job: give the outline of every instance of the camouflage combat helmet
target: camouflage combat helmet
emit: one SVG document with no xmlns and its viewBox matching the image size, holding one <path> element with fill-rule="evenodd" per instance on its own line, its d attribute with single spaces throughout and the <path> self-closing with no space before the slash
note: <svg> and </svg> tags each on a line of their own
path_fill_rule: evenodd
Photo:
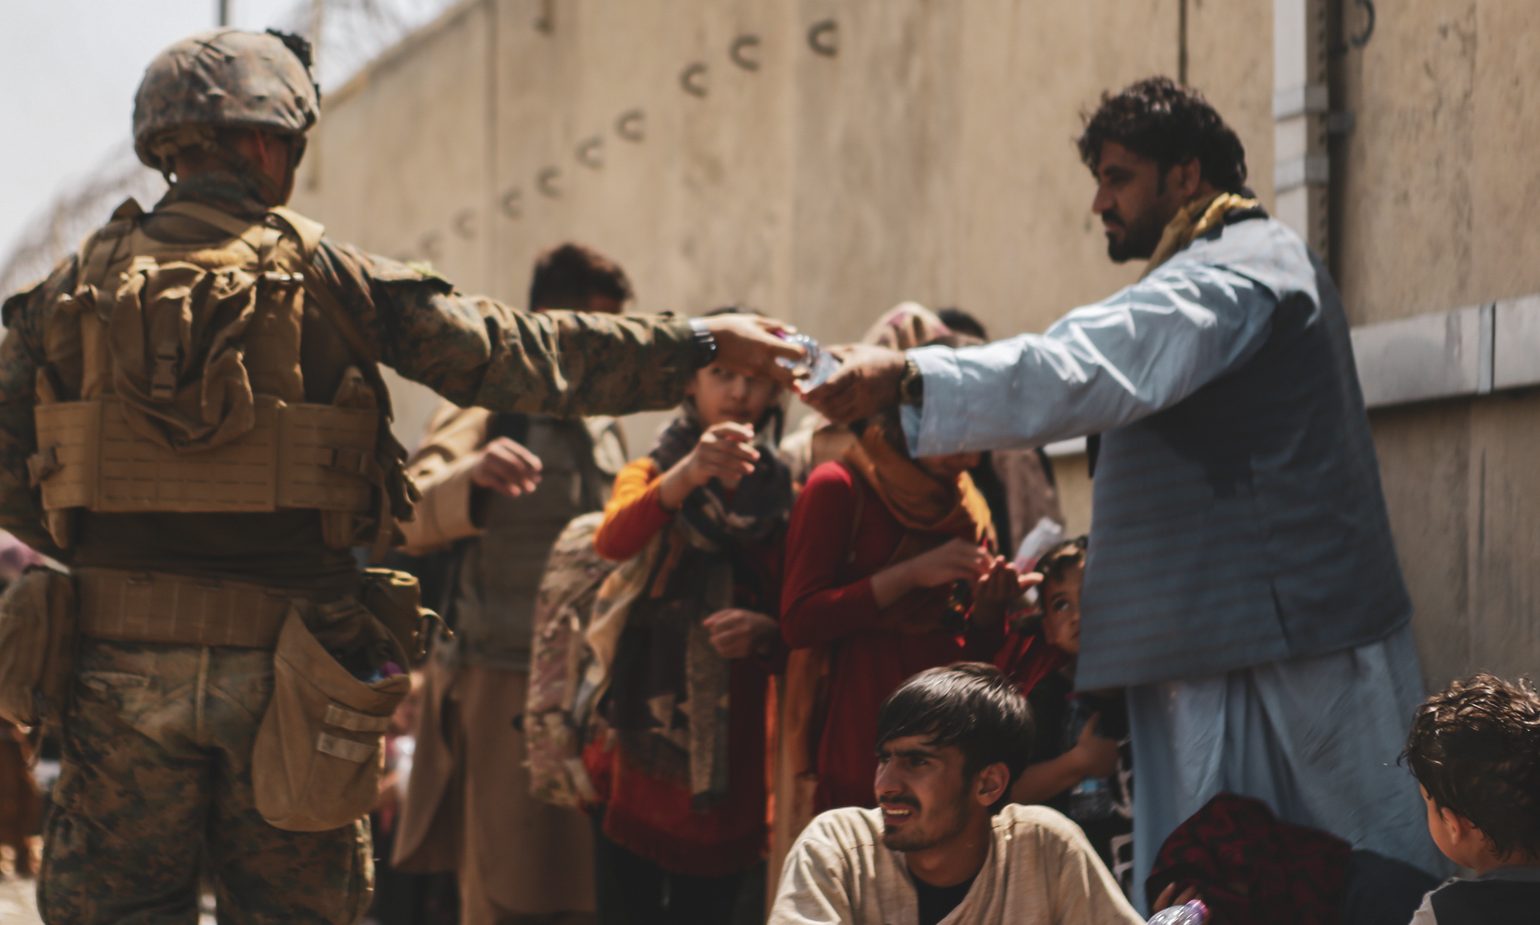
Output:
<svg viewBox="0 0 1540 925">
<path fill-rule="evenodd" d="M 185 147 L 210 144 L 218 128 L 246 127 L 300 137 L 318 120 L 320 95 L 310 70 L 310 46 L 303 38 L 271 31 L 262 33 L 223 29 L 182 39 L 161 52 L 147 68 L 136 95 L 133 116 L 134 147 L 139 160 L 153 169 L 166 170 L 166 156 Z"/>
</svg>

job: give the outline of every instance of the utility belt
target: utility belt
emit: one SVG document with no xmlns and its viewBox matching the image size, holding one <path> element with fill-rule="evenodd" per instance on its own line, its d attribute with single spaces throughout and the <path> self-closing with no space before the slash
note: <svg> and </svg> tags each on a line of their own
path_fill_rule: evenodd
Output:
<svg viewBox="0 0 1540 925">
<path fill-rule="evenodd" d="M 365 569 L 357 590 L 338 596 L 219 578 L 196 577 L 158 572 L 86 567 L 73 571 L 77 631 L 81 636 L 106 640 L 179 645 L 274 649 L 291 611 L 337 617 L 344 611 L 361 609 L 381 623 L 411 658 L 421 658 L 437 615 L 420 607 L 418 582 L 410 574 L 386 569 Z"/>
<path fill-rule="evenodd" d="M 255 807 L 270 824 L 290 831 L 320 831 L 350 824 L 374 805 L 384 761 L 384 737 L 395 709 L 410 688 L 409 653 L 422 650 L 433 615 L 419 607 L 417 580 L 402 572 L 366 569 L 355 592 L 330 597 L 247 582 L 105 568 L 82 568 L 70 574 L 40 568 L 29 570 L 9 588 L 0 606 L 0 717 L 31 727 L 68 722 L 77 639 L 272 650 L 273 688 L 256 734 L 252 758 Z"/>
<path fill-rule="evenodd" d="M 315 604 L 313 595 L 252 583 L 151 572 L 100 568 L 79 568 L 73 573 L 77 600 L 77 626 L 81 636 L 106 640 L 182 645 L 274 649 L 288 612 Z"/>
</svg>

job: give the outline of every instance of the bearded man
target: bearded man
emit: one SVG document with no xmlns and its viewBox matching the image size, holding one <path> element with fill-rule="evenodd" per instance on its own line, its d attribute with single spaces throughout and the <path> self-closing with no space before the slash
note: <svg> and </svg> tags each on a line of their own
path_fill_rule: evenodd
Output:
<svg viewBox="0 0 1540 925">
<path fill-rule="evenodd" d="M 857 347 L 844 350 L 844 368 L 806 398 L 833 421 L 853 420 L 898 402 L 913 456 L 1025 446 L 1100 433 L 1093 499 L 1095 516 L 1084 583 L 1079 688 L 1127 688 L 1135 765 L 1135 883 L 1141 883 L 1163 838 L 1218 791 L 1263 798 L 1287 821 L 1324 829 L 1354 844 L 1435 871 L 1438 863 L 1395 757 L 1421 690 L 1409 600 L 1397 562 L 1343 306 L 1327 269 L 1295 232 L 1268 216 L 1246 187 L 1245 148 L 1200 93 L 1157 76 L 1104 96 L 1078 139 L 1079 154 L 1097 182 L 1091 209 L 1102 221 L 1111 260 L 1148 259 L 1143 278 L 1098 303 L 1074 309 L 1044 332 L 965 349 L 926 348 L 902 353 Z"/>
</svg>

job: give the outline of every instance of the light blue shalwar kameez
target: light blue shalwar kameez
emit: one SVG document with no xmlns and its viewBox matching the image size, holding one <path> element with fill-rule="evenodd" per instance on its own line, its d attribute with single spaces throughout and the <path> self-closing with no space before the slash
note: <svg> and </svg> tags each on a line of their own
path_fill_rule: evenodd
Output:
<svg viewBox="0 0 1540 925">
<path fill-rule="evenodd" d="M 1410 607 L 1397 565 L 1341 302 L 1325 270 L 1291 230 L 1255 212 L 1201 238 L 1137 283 L 1096 304 L 1075 309 L 1043 333 L 965 349 L 924 348 L 909 352 L 924 376 L 922 405 L 902 409 L 911 452 L 919 456 L 1045 443 L 1096 432 L 1104 435 L 1095 481 L 1094 520 L 1085 582 L 1078 687 L 1126 687 L 1134 743 L 1135 882 L 1141 885 L 1165 836 L 1213 795 L 1227 791 L 1265 799 L 1283 819 L 1328 830 L 1352 843 L 1436 872 L 1443 865 L 1427 834 L 1417 787 L 1395 762 L 1423 688 L 1410 628 Z"/>
</svg>

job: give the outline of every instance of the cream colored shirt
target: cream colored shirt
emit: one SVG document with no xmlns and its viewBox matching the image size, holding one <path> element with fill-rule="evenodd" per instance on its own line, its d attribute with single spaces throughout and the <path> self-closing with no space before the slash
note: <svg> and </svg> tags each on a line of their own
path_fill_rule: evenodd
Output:
<svg viewBox="0 0 1540 925">
<path fill-rule="evenodd" d="M 1077 825 L 1048 807 L 1011 804 L 994 817 L 990 851 L 964 900 L 943 920 L 943 925 L 1138 925 L 1143 921 L 1133 910 Z M 845 808 L 820 814 L 801 835 L 786 858 L 768 925 L 820 925 L 838 923 L 853 925 L 917 925 L 918 899 L 903 855 L 882 845 L 882 823 L 878 809 Z"/>
</svg>

